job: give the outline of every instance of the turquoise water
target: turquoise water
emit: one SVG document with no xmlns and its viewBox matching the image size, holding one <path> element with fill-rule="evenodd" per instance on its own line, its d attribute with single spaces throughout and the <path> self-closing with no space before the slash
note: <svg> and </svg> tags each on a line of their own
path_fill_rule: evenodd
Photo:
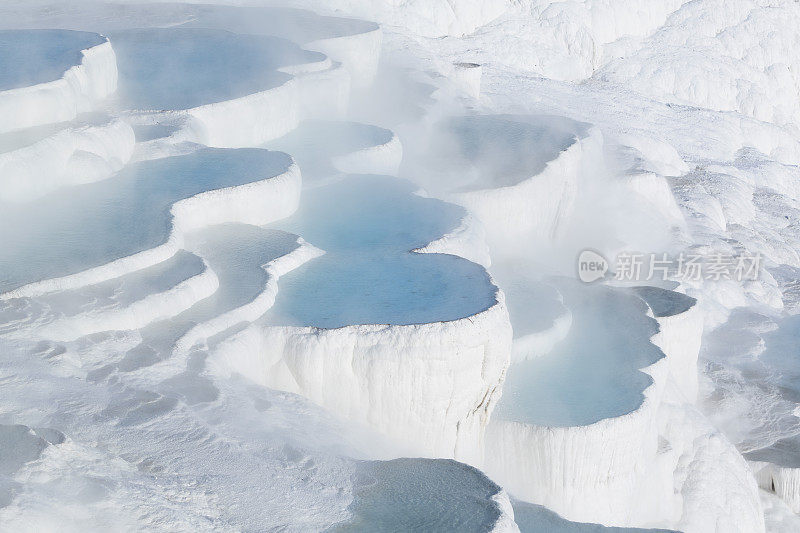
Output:
<svg viewBox="0 0 800 533">
<path fill-rule="evenodd" d="M 428 137 L 409 140 L 408 153 L 413 154 L 404 164 L 405 170 L 421 177 L 430 190 L 458 191 L 470 191 L 512 186 L 537 175 L 543 171 L 548 163 L 586 134 L 586 125 L 562 117 L 527 115 L 470 115 L 450 118 L 437 123 Z"/>
<path fill-rule="evenodd" d="M 206 5 L 194 5 L 187 8 L 192 14 L 193 20 L 186 23 L 183 27 L 216 28 L 250 34 L 267 34 L 289 39 L 295 42 L 304 43 L 320 39 L 334 38 L 372 31 L 378 28 L 377 24 L 369 21 L 322 16 L 315 13 L 298 9 L 275 7 L 257 7 Z"/>
<path fill-rule="evenodd" d="M 250 35 L 240 35 L 220 30 L 171 28 L 117 31 L 110 34 L 110 39 L 116 53 L 119 73 L 119 96 L 126 106 L 137 109 L 157 110 L 186 109 L 236 98 L 263 91 L 284 84 L 291 76 L 275 70 L 281 67 L 323 60 L 323 54 L 304 50 L 290 41 L 273 37 Z"/>
<path fill-rule="evenodd" d="M 71 67 L 80 64 L 82 57 L 81 51 L 103 43 L 106 39 L 95 33 L 61 30 L 8 30 L 0 32 L 0 90 L 9 90 L 57 80 Z"/>
<path fill-rule="evenodd" d="M 633 292 L 643 299 L 650 307 L 656 317 L 665 317 L 677 315 L 687 311 L 696 304 L 697 300 L 687 295 L 673 291 L 651 286 L 632 287 Z"/>
<path fill-rule="evenodd" d="M 465 186 L 469 189 L 495 188 L 513 185 L 541 173 L 547 164 L 576 141 L 576 135 L 583 134 L 585 128 L 574 122 L 560 117 L 536 117 L 493 115 L 479 115 L 454 118 L 445 123 L 446 134 L 455 137 L 455 149 L 461 157 L 475 165 L 480 175 L 479 181 Z"/>
<path fill-rule="evenodd" d="M 417 254 L 408 252 L 443 235 L 458 225 L 463 213 L 461 207 L 413 195 L 414 187 L 407 182 L 394 178 L 375 176 L 351 176 L 340 182 L 306 191 L 299 211 L 295 216 L 276 226 L 301 236 L 327 253 L 281 278 L 276 304 L 267 316 L 268 323 L 283 325 L 307 325 L 332 328 L 353 324 L 411 324 L 453 320 L 473 315 L 490 307 L 495 302 L 495 289 L 483 267 L 458 257 L 440 254 Z"/>
<path fill-rule="evenodd" d="M 520 533 L 677 533 L 666 530 L 658 529 L 648 529 L 617 527 L 608 527 L 597 524 L 573 522 L 565 519 L 553 512 L 542 506 L 520 501 L 512 501 L 515 520 L 520 529 Z"/>
<path fill-rule="evenodd" d="M 291 153 L 302 170 L 304 185 L 313 184 L 321 178 L 325 178 L 340 173 L 331 165 L 331 158 L 349 154 L 364 149 L 385 144 L 392 139 L 392 132 L 386 129 L 361 123 L 338 121 L 314 121 L 303 122 L 297 129 L 282 137 L 268 143 L 267 148 Z"/>
<path fill-rule="evenodd" d="M 190 240 L 191 246 L 201 254 L 217 277 L 220 286 L 212 295 L 200 301 L 188 309 L 168 319 L 152 323 L 140 330 L 142 339 L 138 345 L 127 351 L 121 361 L 107 365 L 99 370 L 97 375 L 104 375 L 115 370 L 128 371 L 150 365 L 171 355 L 175 342 L 194 326 L 250 303 L 263 292 L 268 276 L 263 266 L 275 259 L 293 251 L 298 247 L 297 236 L 275 230 L 242 224 L 223 224 L 204 229 L 191 235 Z M 197 399 L 214 393 L 214 389 L 204 379 L 197 383 L 183 376 L 180 380 L 180 394 Z M 186 368 L 190 373 L 202 368 L 201 362 Z"/>
<path fill-rule="evenodd" d="M 478 470 L 467 465 L 450 460 L 418 459 L 405 458 L 388 461 L 371 461 L 358 464 L 354 478 L 355 492 L 353 502 L 348 509 L 353 515 L 349 520 L 328 530 L 332 533 L 392 533 L 408 531 L 476 533 L 489 531 L 500 514 L 491 497 L 499 491 L 499 487 Z"/>
<path fill-rule="evenodd" d="M 194 153 L 130 165 L 114 177 L 104 181 L 75 187 L 23 204 L 0 204 L 0 292 L 5 292 L 31 282 L 76 273 L 163 244 L 167 240 L 171 227 L 170 207 L 176 202 L 205 191 L 238 185 L 272 177 L 284 171 L 290 163 L 290 157 L 284 153 L 255 149 L 228 150 L 204 149 Z"/>
<path fill-rule="evenodd" d="M 601 286 L 580 285 L 576 282 L 565 282 L 557 287 L 563 293 L 565 305 L 573 312 L 573 324 L 569 335 L 550 353 L 542 357 L 513 364 L 509 369 L 503 395 L 495 413 L 499 419 L 517 421 L 539 425 L 564 427 L 590 424 L 605 418 L 616 417 L 631 412 L 640 406 L 643 400 L 643 390 L 653 382 L 649 376 L 639 371 L 661 359 L 664 354 L 648 340 L 659 330 L 656 321 L 646 316 L 647 307 L 642 300 L 626 292 Z"/>
</svg>

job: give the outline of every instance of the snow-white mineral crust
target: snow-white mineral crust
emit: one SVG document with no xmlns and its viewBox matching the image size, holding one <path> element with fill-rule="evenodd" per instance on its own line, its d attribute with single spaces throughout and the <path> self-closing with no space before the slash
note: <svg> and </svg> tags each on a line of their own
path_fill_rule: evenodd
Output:
<svg viewBox="0 0 800 533">
<path fill-rule="evenodd" d="M 75 50 L 81 59 L 68 68 L 56 79 L 45 81 L 28 86 L 2 90 L 0 85 L 0 132 L 7 132 L 40 125 L 71 120 L 80 113 L 92 110 L 106 97 L 115 92 L 117 85 L 117 67 L 115 54 L 109 39 L 97 35 L 98 43 L 87 48 Z M 26 33 L 36 33 L 35 29 L 16 33 L 8 37 L 19 41 L 24 45 Z M 13 67 L 7 65 L 5 75 L 13 74 Z M 61 32 L 68 35 L 75 32 Z"/>
</svg>

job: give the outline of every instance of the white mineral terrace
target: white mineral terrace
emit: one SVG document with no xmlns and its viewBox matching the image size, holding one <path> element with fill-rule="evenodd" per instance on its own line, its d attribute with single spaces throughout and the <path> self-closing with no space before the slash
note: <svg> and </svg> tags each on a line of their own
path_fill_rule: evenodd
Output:
<svg viewBox="0 0 800 533">
<path fill-rule="evenodd" d="M 787 0 L 475 1 L 301 0 L 217 4 L 9 1 L 0 5 L 0 533 L 67 531 L 597 532 L 776 533 L 800 531 L 800 321 L 800 102 L 800 4 Z M 613 261 L 619 252 L 711 257 L 759 256 L 753 278 L 641 275 L 625 282 Z M 576 277 L 576 258 L 587 248 L 609 264 L 598 280 L 586 284 Z"/>
</svg>

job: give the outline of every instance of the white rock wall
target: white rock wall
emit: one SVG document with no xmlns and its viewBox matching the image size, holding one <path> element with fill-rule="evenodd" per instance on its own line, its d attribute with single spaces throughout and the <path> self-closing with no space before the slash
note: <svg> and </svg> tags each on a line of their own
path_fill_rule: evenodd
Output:
<svg viewBox="0 0 800 533">
<path fill-rule="evenodd" d="M 0 154 L 0 201 L 29 201 L 64 187 L 94 182 L 108 178 L 121 169 L 130 159 L 134 149 L 135 139 L 133 130 L 124 120 L 115 119 L 105 124 L 65 129 L 30 145 Z"/>
<path fill-rule="evenodd" d="M 774 493 L 786 503 L 795 514 L 800 514 L 800 468 L 786 467 L 779 466 L 775 464 L 764 462 L 751 462 L 750 466 L 754 473 L 760 488 Z"/>
<path fill-rule="evenodd" d="M 493 419 L 487 431 L 486 446 L 487 472 L 518 498 L 543 505 L 570 520 L 615 525 L 631 525 L 634 517 L 631 505 L 640 473 L 655 459 L 658 443 L 658 428 L 656 412 L 667 371 L 666 362 L 663 358 L 646 370 L 654 379 L 654 383 L 644 391 L 644 403 L 633 412 L 619 417 L 604 419 L 591 425 L 570 427 L 548 427 Z"/>
<path fill-rule="evenodd" d="M 463 206 L 476 216 L 485 227 L 490 248 L 498 252 L 517 249 L 519 243 L 547 245 L 563 233 L 574 209 L 581 178 L 597 171 L 598 162 L 603 160 L 603 148 L 602 134 L 593 128 L 586 137 L 578 139 L 555 159 L 549 162 L 543 171 L 513 186 L 449 194 L 444 199 Z"/>
<path fill-rule="evenodd" d="M 699 370 L 697 365 L 704 325 L 703 315 L 700 306 L 693 305 L 688 311 L 677 315 L 657 318 L 661 332 L 652 340 L 666 355 L 670 373 L 673 379 L 689 403 L 693 403 L 697 400 Z"/>
<path fill-rule="evenodd" d="M 497 304 L 474 316 L 456 321 L 404 326 L 374 325 L 348 326 L 336 329 L 253 325 L 224 343 L 216 352 L 209 363 L 214 372 L 225 375 L 238 373 L 269 387 L 300 394 L 342 417 L 368 426 L 391 438 L 410 454 L 452 458 L 481 465 L 483 453 L 482 439 L 492 411 L 498 399 L 510 357 L 511 330 L 502 295 L 499 291 Z"/>
<path fill-rule="evenodd" d="M 116 57 L 110 43 L 107 41 L 99 45 L 83 50 L 81 63 L 68 69 L 60 79 L 28 87 L 9 90 L 0 92 L 0 133 L 41 125 L 71 120 L 79 113 L 89 111 L 103 98 L 116 91 L 117 85 L 117 70 Z"/>
</svg>

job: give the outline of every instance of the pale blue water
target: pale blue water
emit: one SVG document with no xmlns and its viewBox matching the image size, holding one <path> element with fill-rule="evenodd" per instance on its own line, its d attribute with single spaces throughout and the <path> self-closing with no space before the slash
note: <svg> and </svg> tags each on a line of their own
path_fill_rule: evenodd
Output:
<svg viewBox="0 0 800 533">
<path fill-rule="evenodd" d="M 159 110 L 186 109 L 241 97 L 282 85 L 290 76 L 275 70 L 281 67 L 322 60 L 325 55 L 304 50 L 290 41 L 273 37 L 253 35 L 240 35 L 221 30 L 172 28 L 116 31 L 109 36 L 116 53 L 119 73 L 119 95 L 126 106 L 137 109 Z"/>
<path fill-rule="evenodd" d="M 647 308 L 643 301 L 630 293 L 601 286 L 580 285 L 576 282 L 566 281 L 558 286 L 564 297 L 565 305 L 573 312 L 573 323 L 569 336 L 550 353 L 542 357 L 513 364 L 509 369 L 503 395 L 495 413 L 498 418 L 540 425 L 561 427 L 591 424 L 605 418 L 621 416 L 638 408 L 643 400 L 643 390 L 653 382 L 650 377 L 638 370 L 654 363 L 664 354 L 648 340 L 658 331 L 657 322 L 645 315 Z"/>
<path fill-rule="evenodd" d="M 518 338 L 545 331 L 553 327 L 556 320 L 566 315 L 567 311 L 561 300 L 561 296 L 558 291 L 553 285 L 536 279 L 534 269 L 511 268 L 502 264 L 492 265 L 491 271 L 493 276 L 506 295 L 506 304 L 513 330 L 514 338 Z"/>
<path fill-rule="evenodd" d="M 782 392 L 796 403 L 800 403 L 800 315 L 786 317 L 778 322 L 778 328 L 763 335 L 766 346 L 764 352 L 758 357 L 759 361 L 771 371 L 773 380 L 782 387 Z"/>
<path fill-rule="evenodd" d="M 80 64 L 82 58 L 81 51 L 106 42 L 102 36 L 93 33 L 62 30 L 8 30 L 0 32 L 0 91 L 14 89 L 57 80 L 71 67 Z"/>
<path fill-rule="evenodd" d="M 145 125 L 135 125 L 133 126 L 135 137 L 137 142 L 144 142 L 156 139 L 164 138 L 168 137 L 180 129 L 180 125 L 168 124 L 149 124 Z"/>
<path fill-rule="evenodd" d="M 304 185 L 314 184 L 317 180 L 339 173 L 331 164 L 331 158 L 352 153 L 364 149 L 385 144 L 391 140 L 392 132 L 386 129 L 361 123 L 338 121 L 315 121 L 303 122 L 299 127 L 288 134 L 267 144 L 268 148 L 292 154 L 302 171 Z"/>
<path fill-rule="evenodd" d="M 298 247 L 297 236 L 282 231 L 243 224 L 225 224 L 211 227 L 194 236 L 195 244 L 218 277 L 220 287 L 213 295 L 186 313 L 189 320 L 202 321 L 239 307 L 255 299 L 264 289 L 268 276 L 263 266 L 275 259 L 291 252 Z"/>
<path fill-rule="evenodd" d="M 744 454 L 749 461 L 760 461 L 769 462 L 782 467 L 795 468 L 800 467 L 800 435 L 790 436 L 778 440 L 774 443 L 767 447 Z"/>
<path fill-rule="evenodd" d="M 285 38 L 302 44 L 315 40 L 345 36 L 376 30 L 379 25 L 370 21 L 318 15 L 312 12 L 292 8 L 231 6 L 173 3 L 100 3 L 93 1 L 70 0 L 68 7 L 21 11 L 18 16 L 8 20 L 0 20 L 0 27 L 29 28 L 57 28 L 94 31 L 104 34 L 117 30 L 156 27 L 166 28 L 171 27 L 220 29 L 242 34 L 261 34 Z"/>
<path fill-rule="evenodd" d="M 295 42 L 304 43 L 320 39 L 333 38 L 372 31 L 378 28 L 377 24 L 369 21 L 325 16 L 321 16 L 315 13 L 298 9 L 274 7 L 252 7 L 208 5 L 194 5 L 189 8 L 193 18 L 182 27 L 190 27 L 223 29 L 240 33 L 272 35 L 289 39 Z"/>
<path fill-rule="evenodd" d="M 349 520 L 328 530 L 333 533 L 390 533 L 420 531 L 435 533 L 445 532 L 474 533 L 489 531 L 500 514 L 491 498 L 500 488 L 475 468 L 450 460 L 418 459 L 405 458 L 388 461 L 374 461 L 359 463 L 354 478 L 355 492 L 353 502 L 348 509 L 353 515 Z"/>
<path fill-rule="evenodd" d="M 515 520 L 520 529 L 520 533 L 671 533 L 667 530 L 614 527 L 608 527 L 597 524 L 573 522 L 565 519 L 553 512 L 542 506 L 520 501 L 512 501 Z"/>
<path fill-rule="evenodd" d="M 530 115 L 471 115 L 451 118 L 437 123 L 428 137 L 409 140 L 406 147 L 409 156 L 404 162 L 404 171 L 420 176 L 430 190 L 455 191 L 470 191 L 511 186 L 534 177 L 543 171 L 548 163 L 586 134 L 586 125 L 561 117 Z"/>
<path fill-rule="evenodd" d="M 796 405 L 800 403 L 800 314 L 786 317 L 779 321 L 777 329 L 762 335 L 766 349 L 755 360 L 738 362 L 738 366 L 743 375 L 753 382 L 761 382 L 760 389 L 765 392 L 762 401 L 774 403 L 776 413 L 780 404 Z M 798 434 L 798 415 L 790 410 L 790 415 L 779 416 L 775 414 L 763 425 L 772 430 L 773 439 L 782 436 L 770 445 L 747 454 L 747 458 L 753 460 L 768 461 L 780 466 L 796 468 L 800 466 L 800 434 Z"/>
<path fill-rule="evenodd" d="M 170 356 L 175 342 L 194 326 L 242 306 L 254 300 L 264 289 L 268 276 L 263 265 L 298 248 L 297 236 L 280 231 L 243 224 L 224 224 L 211 227 L 194 233 L 190 238 L 193 248 L 198 250 L 218 278 L 219 287 L 213 294 L 173 317 L 150 324 L 141 330 L 142 342 L 128 351 L 120 361 L 103 366 L 92 376 L 97 379 L 116 371 L 126 372 L 147 366 Z M 181 396 L 198 401 L 208 401 L 208 395 L 216 395 L 216 389 L 205 380 L 183 375 L 180 379 L 179 395 L 172 391 L 171 396 Z M 189 374 L 199 371 L 203 365 L 198 363 L 186 369 Z"/>
<path fill-rule="evenodd" d="M 34 281 L 76 273 L 156 246 L 166 241 L 171 227 L 170 208 L 177 201 L 209 190 L 238 185 L 272 177 L 284 171 L 291 162 L 287 154 L 256 149 L 227 150 L 203 149 L 195 153 L 129 165 L 113 178 L 97 183 L 74 187 L 65 192 L 57 192 L 29 203 L 19 204 L 0 204 L 0 293 Z"/>
<path fill-rule="evenodd" d="M 539 174 L 547 164 L 576 141 L 576 136 L 585 134 L 585 126 L 562 117 L 538 116 L 477 115 L 455 118 L 446 122 L 444 135 L 452 135 L 455 139 L 454 147 L 461 157 L 476 166 L 481 176 L 480 181 L 467 185 L 469 189 L 491 188 L 509 186 Z"/>
<path fill-rule="evenodd" d="M 673 291 L 651 286 L 633 287 L 633 292 L 643 299 L 650 307 L 656 317 L 665 317 L 677 315 L 687 311 L 696 304 L 697 300 L 687 295 Z"/>
<path fill-rule="evenodd" d="M 437 254 L 414 254 L 409 251 L 424 245 L 456 227 L 463 215 L 461 207 L 413 195 L 414 187 L 407 182 L 393 178 L 377 176 L 351 176 L 343 181 L 306 191 L 299 211 L 295 216 L 276 226 L 299 235 L 327 253 L 281 278 L 276 304 L 266 317 L 269 323 L 285 325 L 307 325 L 332 328 L 353 324 L 410 324 L 452 320 L 473 315 L 490 307 L 495 302 L 495 289 L 483 267 L 456 256 Z"/>
</svg>

